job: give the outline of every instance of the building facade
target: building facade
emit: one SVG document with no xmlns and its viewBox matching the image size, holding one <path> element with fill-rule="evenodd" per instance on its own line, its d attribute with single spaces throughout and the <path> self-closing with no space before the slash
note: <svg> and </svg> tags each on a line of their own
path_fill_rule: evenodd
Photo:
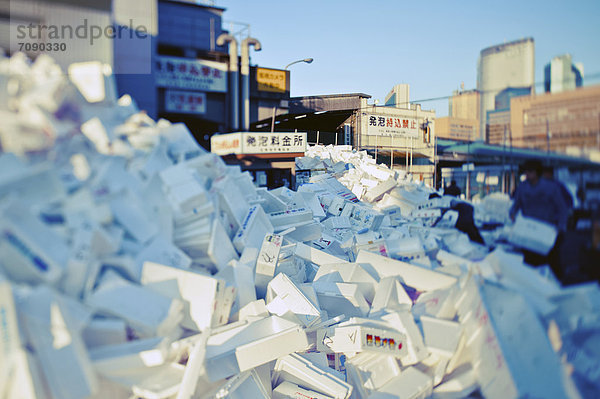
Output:
<svg viewBox="0 0 600 399">
<path fill-rule="evenodd" d="M 212 133 L 237 130 L 244 120 L 255 121 L 275 112 L 287 112 L 290 71 L 247 65 L 245 69 L 236 51 L 234 63 L 230 61 L 231 41 L 219 42 L 219 36 L 229 33 L 223 28 L 223 14 L 225 9 L 191 0 L 140 0 L 135 2 L 127 0 L 22 0 L 1 3 L 0 29 L 5 32 L 0 39 L 0 46 L 12 52 L 19 51 L 18 44 L 14 39 L 20 25 L 38 27 L 45 34 L 39 35 L 36 30 L 27 39 L 36 43 L 52 43 L 47 26 L 57 27 L 63 34 L 79 28 L 88 35 L 83 39 L 79 36 L 63 39 L 68 50 L 51 54 L 65 71 L 69 65 L 76 62 L 97 61 L 110 65 L 114 73 L 118 94 L 130 94 L 140 109 L 145 111 L 153 118 L 165 118 L 174 122 L 184 122 L 202 146 L 209 148 Z M 107 32 L 123 32 L 119 37 L 109 37 L 105 34 L 90 44 L 91 25 Z M 248 104 L 242 97 L 242 83 L 247 81 Z M 232 38 L 243 53 L 244 37 Z M 35 58 L 40 52 L 26 51 L 30 57 Z M 129 40 L 142 35 L 146 40 Z M 261 46 L 252 41 L 256 50 Z"/>
<path fill-rule="evenodd" d="M 477 88 L 480 93 L 480 105 L 479 116 L 480 126 L 479 133 L 481 139 L 485 139 L 487 112 L 495 108 L 495 97 L 499 92 L 508 87 L 525 87 L 534 88 L 535 78 L 534 42 L 533 38 L 526 38 L 517 41 L 496 45 L 483 49 L 480 54 L 478 65 L 478 71 Z"/>
<path fill-rule="evenodd" d="M 449 117 L 436 118 L 436 137 L 442 139 L 446 139 L 460 141 L 474 141 L 479 138 L 478 131 L 479 127 L 479 123 L 478 119 L 466 119 L 453 117 L 449 116 Z"/>
<path fill-rule="evenodd" d="M 455 91 L 449 101 L 449 116 L 436 119 L 436 137 L 444 139 L 463 141 L 476 141 L 479 137 L 479 117 L 480 93 L 476 90 L 472 90 L 462 91 Z"/>
<path fill-rule="evenodd" d="M 568 152 L 570 148 L 589 149 L 600 150 L 600 86 L 592 86 L 559 93 L 546 93 L 541 95 L 516 97 L 511 100 L 511 126 L 513 145 L 520 147 L 562 152 Z"/>
<path fill-rule="evenodd" d="M 555 57 L 544 67 L 544 86 L 545 92 L 558 93 L 564 91 L 572 90 L 583 85 L 583 66 L 581 63 L 575 64 L 572 63 L 572 58 L 570 54 L 567 54 Z"/>
</svg>

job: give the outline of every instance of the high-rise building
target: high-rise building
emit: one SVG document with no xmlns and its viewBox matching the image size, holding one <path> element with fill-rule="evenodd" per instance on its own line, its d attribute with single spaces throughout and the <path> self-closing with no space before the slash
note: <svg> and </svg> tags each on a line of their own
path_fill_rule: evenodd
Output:
<svg viewBox="0 0 600 399">
<path fill-rule="evenodd" d="M 563 91 L 572 90 L 583 85 L 583 66 L 581 63 L 573 64 L 571 55 L 569 54 L 554 57 L 545 67 L 544 72 L 544 84 L 545 92 L 557 93 Z"/>
<path fill-rule="evenodd" d="M 517 41 L 496 45 L 481 50 L 478 66 L 478 73 L 477 88 L 480 93 L 479 121 L 480 125 L 479 134 L 483 140 L 486 132 L 487 112 L 495 109 L 495 97 L 499 92 L 508 87 L 529 87 L 533 90 L 535 79 L 534 44 L 533 38 L 526 38 Z"/>
</svg>

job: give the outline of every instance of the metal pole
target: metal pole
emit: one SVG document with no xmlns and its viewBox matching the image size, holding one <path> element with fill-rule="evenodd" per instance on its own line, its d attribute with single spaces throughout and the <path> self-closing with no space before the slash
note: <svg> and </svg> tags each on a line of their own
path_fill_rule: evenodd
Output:
<svg viewBox="0 0 600 399">
<path fill-rule="evenodd" d="M 393 139 L 393 133 L 391 136 L 391 141 L 390 152 L 391 156 L 390 163 L 390 169 L 393 170 L 393 158 L 394 154 Z"/>
<path fill-rule="evenodd" d="M 250 99 L 249 92 L 250 94 L 249 85 L 249 46 L 253 44 L 255 51 L 261 51 L 261 44 L 257 39 L 249 37 L 242 41 L 241 62 L 242 88 L 243 115 L 242 118 L 244 131 L 248 131 L 250 126 Z"/>
<path fill-rule="evenodd" d="M 273 109 L 273 111 L 271 125 L 271 132 L 274 132 L 274 128 L 276 112 L 277 106 L 274 106 Z"/>
<path fill-rule="evenodd" d="M 319 143 L 319 135 L 320 133 L 317 129 L 317 146 Z"/>
<path fill-rule="evenodd" d="M 378 147 L 378 135 L 376 135 L 376 139 L 375 152 L 375 160 L 377 163 Z"/>
<path fill-rule="evenodd" d="M 410 158 L 410 171 L 412 174 L 413 158 L 413 139 L 411 136 Z"/>
<path fill-rule="evenodd" d="M 222 46 L 226 43 L 229 43 L 229 83 L 230 107 L 231 108 L 230 115 L 230 127 L 232 131 L 237 131 L 239 128 L 239 97 L 238 80 L 239 82 L 238 73 L 238 43 L 234 36 L 227 34 L 221 34 L 217 39 L 216 45 Z"/>
</svg>

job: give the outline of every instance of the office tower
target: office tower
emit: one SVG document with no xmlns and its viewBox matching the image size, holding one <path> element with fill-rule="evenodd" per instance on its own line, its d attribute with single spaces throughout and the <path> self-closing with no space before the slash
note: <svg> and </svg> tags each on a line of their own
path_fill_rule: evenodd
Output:
<svg viewBox="0 0 600 399">
<path fill-rule="evenodd" d="M 480 54 L 478 65 L 478 75 L 477 88 L 480 93 L 480 111 L 479 121 L 480 125 L 479 134 L 481 139 L 485 139 L 487 112 L 495 109 L 495 97 L 502 90 L 509 87 L 529 87 L 533 90 L 535 80 L 534 75 L 534 38 L 526 38 L 517 41 L 496 45 L 483 49 Z"/>
<path fill-rule="evenodd" d="M 572 63 L 572 58 L 570 54 L 567 54 L 555 57 L 545 66 L 544 73 L 544 82 L 545 92 L 557 93 L 563 91 L 572 90 L 577 87 L 581 87 L 583 83 L 583 66 L 581 63 L 575 64 Z"/>
</svg>

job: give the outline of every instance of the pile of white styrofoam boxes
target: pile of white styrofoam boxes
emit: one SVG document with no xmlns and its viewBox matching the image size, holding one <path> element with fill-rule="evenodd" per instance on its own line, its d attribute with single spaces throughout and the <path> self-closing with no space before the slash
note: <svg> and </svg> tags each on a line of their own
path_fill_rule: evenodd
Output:
<svg viewBox="0 0 600 399">
<path fill-rule="evenodd" d="M 562 288 L 548 268 L 534 269 L 524 263 L 515 246 L 544 252 L 551 245 L 553 231 L 526 220 L 500 227 L 502 233 L 486 236 L 489 247 L 471 243 L 466 235 L 454 228 L 458 214 L 443 211 L 452 205 L 450 198 L 428 199 L 432 189 L 412 181 L 408 174 L 378 164 L 365 152 L 346 146 L 312 146 L 296 165 L 316 172 L 296 191 L 281 187 L 271 190 L 255 187 L 249 174 L 199 147 L 185 125 L 151 120 L 127 97 L 116 99 L 113 76 L 101 63 L 73 64 L 65 76 L 51 59 L 41 55 L 33 64 L 19 54 L 0 61 L 0 144 L 0 262 L 0 399 L 9 398 L 178 398 L 350 398 L 573 397 L 596 397 L 600 388 L 600 291 L 596 284 Z M 505 223 L 506 201 L 497 198 L 475 209 L 483 222 Z"/>
</svg>

